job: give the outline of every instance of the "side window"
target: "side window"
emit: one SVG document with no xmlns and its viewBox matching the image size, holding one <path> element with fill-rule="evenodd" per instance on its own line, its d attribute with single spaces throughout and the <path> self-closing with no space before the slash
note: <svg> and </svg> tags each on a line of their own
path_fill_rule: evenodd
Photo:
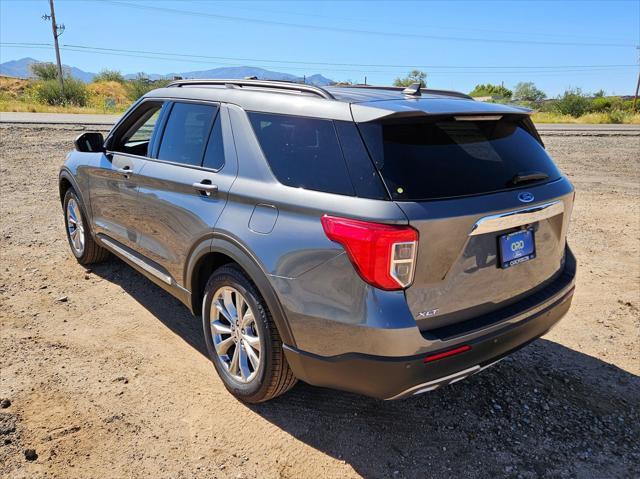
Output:
<svg viewBox="0 0 640 479">
<path fill-rule="evenodd" d="M 121 128 L 123 132 L 120 136 L 118 131 L 113 141 L 112 151 L 133 154 L 141 156 L 149 156 L 150 152 L 148 151 L 151 138 L 163 104 L 162 102 L 146 102 L 141 105 L 138 108 Z"/>
<path fill-rule="evenodd" d="M 352 196 L 355 194 L 336 133 L 333 121 L 329 120 L 252 112 L 248 112 L 249 119 L 263 151 L 276 178 L 285 185 L 332 193 Z"/>
<path fill-rule="evenodd" d="M 223 167 L 225 162 L 221 120 L 219 114 L 216 119 L 208 141 L 202 166 L 210 169 L 219 170 Z"/>
<path fill-rule="evenodd" d="M 175 103 L 171 109 L 163 134 L 157 159 L 190 165 L 201 166 L 204 150 L 210 133 L 212 124 L 217 112 L 217 106 L 189 103 Z"/>
</svg>

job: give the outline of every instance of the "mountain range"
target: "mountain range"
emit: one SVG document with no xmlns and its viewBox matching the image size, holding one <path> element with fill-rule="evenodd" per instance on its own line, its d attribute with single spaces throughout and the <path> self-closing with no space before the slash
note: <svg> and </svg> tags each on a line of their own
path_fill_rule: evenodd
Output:
<svg viewBox="0 0 640 479">
<path fill-rule="evenodd" d="M 206 70 L 160 74 L 156 73 L 146 74 L 152 80 L 167 78 L 171 79 L 178 76 L 186 79 L 190 78 L 231 79 L 241 79 L 246 77 L 255 76 L 259 79 L 297 81 L 302 81 L 303 77 L 281 72 L 267 70 L 259 67 L 245 66 L 238 67 L 225 67 Z M 23 78 L 28 78 L 33 76 L 29 68 L 31 64 L 39 62 L 39 60 L 27 57 L 17 60 L 8 61 L 0 64 L 0 75 Z M 62 65 L 71 76 L 84 82 L 91 82 L 96 73 L 87 72 L 72 66 Z M 327 78 L 320 74 L 315 74 L 306 77 L 306 83 L 322 86 L 332 84 L 333 80 Z M 124 74 L 125 78 L 130 79 L 135 78 L 137 74 Z"/>
</svg>

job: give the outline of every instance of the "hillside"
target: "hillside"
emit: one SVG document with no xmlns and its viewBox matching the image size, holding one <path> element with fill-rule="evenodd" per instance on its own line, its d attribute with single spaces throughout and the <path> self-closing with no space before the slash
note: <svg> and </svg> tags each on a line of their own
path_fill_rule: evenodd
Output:
<svg viewBox="0 0 640 479">
<path fill-rule="evenodd" d="M 243 78 L 251 76 L 255 76 L 260 79 L 295 81 L 302 81 L 303 77 L 286 73 L 268 70 L 258 67 L 246 66 L 238 67 L 225 67 L 206 70 L 195 71 L 147 74 L 153 80 L 178 76 L 185 78 L 210 78 L 214 79 L 231 78 Z M 41 61 L 28 57 L 0 64 L 0 75 L 22 78 L 28 78 L 33 77 L 28 67 L 34 63 Z M 65 69 L 75 78 L 87 83 L 93 79 L 95 73 L 84 71 L 76 67 L 64 65 Z M 307 83 L 322 86 L 332 84 L 334 81 L 319 74 L 314 74 L 306 77 Z M 126 79 L 136 78 L 137 73 L 124 74 Z"/>
</svg>

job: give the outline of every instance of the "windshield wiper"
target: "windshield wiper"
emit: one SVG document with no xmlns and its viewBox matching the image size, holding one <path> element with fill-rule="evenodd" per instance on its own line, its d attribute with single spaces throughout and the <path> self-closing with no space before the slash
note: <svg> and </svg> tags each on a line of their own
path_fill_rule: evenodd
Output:
<svg viewBox="0 0 640 479">
<path fill-rule="evenodd" d="M 517 185 L 530 182 L 544 180 L 548 179 L 549 175 L 543 172 L 537 172 L 528 172 L 518 173 L 507 183 L 510 185 Z"/>
</svg>

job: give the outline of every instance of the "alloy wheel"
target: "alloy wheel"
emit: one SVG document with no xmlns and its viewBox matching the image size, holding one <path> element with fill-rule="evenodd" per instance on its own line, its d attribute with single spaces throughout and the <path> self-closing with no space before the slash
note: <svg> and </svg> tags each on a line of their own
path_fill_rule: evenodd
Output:
<svg viewBox="0 0 640 479">
<path fill-rule="evenodd" d="M 85 231 L 79 206 L 77 202 L 73 197 L 68 201 L 66 214 L 67 218 L 67 227 L 71 245 L 77 256 L 81 256 L 83 254 L 85 245 Z"/>
<path fill-rule="evenodd" d="M 232 287 L 225 286 L 218 289 L 213 296 L 210 318 L 212 338 L 218 358 L 229 374 L 238 382 L 247 383 L 253 380 L 260 368 L 260 357 L 261 353 L 260 336 L 253 311 L 246 299 L 239 291 Z"/>
</svg>

